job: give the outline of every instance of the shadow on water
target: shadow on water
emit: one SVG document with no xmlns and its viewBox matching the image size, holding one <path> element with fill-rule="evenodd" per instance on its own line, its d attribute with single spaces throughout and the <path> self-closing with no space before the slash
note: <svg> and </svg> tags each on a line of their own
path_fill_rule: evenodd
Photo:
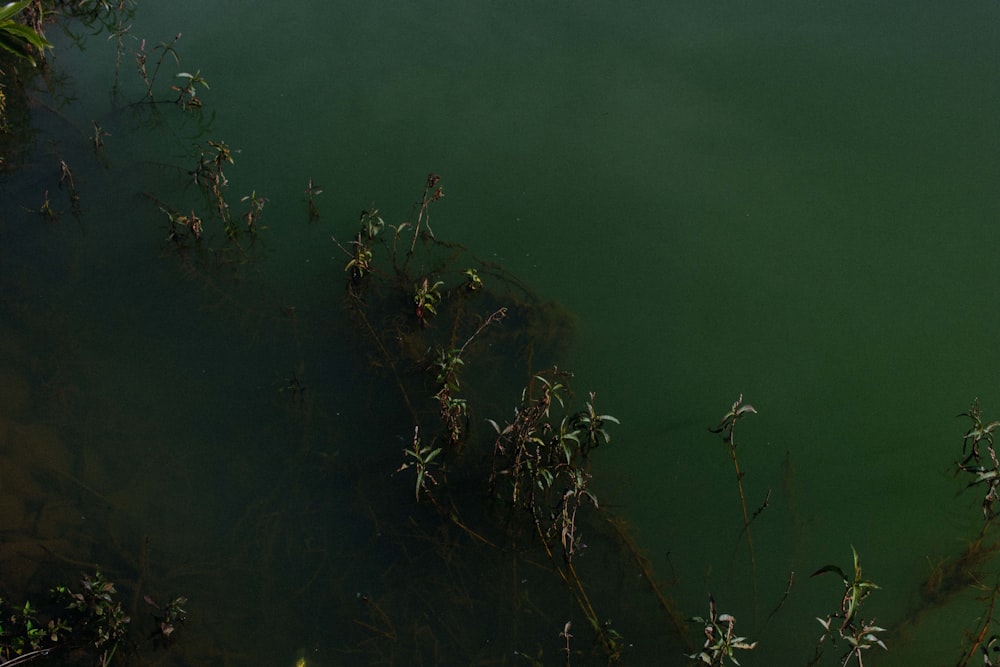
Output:
<svg viewBox="0 0 1000 667">
<path fill-rule="evenodd" d="M 348 273 L 343 301 L 354 331 L 340 331 L 333 350 L 328 327 L 278 308 L 270 298 L 218 298 L 231 268 L 176 246 L 163 261 L 174 259 L 186 294 L 204 305 L 183 322 L 210 351 L 179 357 L 149 349 L 145 360 L 129 359 L 129 375 L 108 367 L 96 376 L 85 355 L 91 342 L 72 339 L 75 324 L 8 289 L 4 320 L 17 326 L 3 330 L 3 459 L 1 495 L 5 600 L 36 596 L 50 584 L 96 568 L 115 582 L 142 637 L 154 616 L 146 601 L 184 592 L 191 600 L 191 621 L 170 653 L 144 653 L 142 643 L 131 652 L 157 664 L 284 664 L 300 655 L 310 664 L 519 664 L 571 659 L 575 664 L 605 663 L 613 653 L 688 649 L 683 624 L 622 520 L 595 506 L 581 507 L 571 540 L 552 534 L 553 516 L 565 507 L 565 489 L 537 481 L 540 497 L 532 507 L 517 506 L 489 478 L 497 435 L 483 418 L 502 423 L 538 371 L 562 356 L 573 337 L 574 319 L 556 304 L 544 302 L 497 265 L 477 260 L 463 248 L 415 232 L 415 253 L 392 254 L 391 244 L 364 231 L 354 239 L 376 253 L 362 272 Z M 415 503 L 412 473 L 402 466 L 416 426 L 425 442 L 447 448 Z M 247 369 L 275 350 L 293 350 L 294 370 L 272 379 L 265 400 L 234 388 L 260 382 L 260 372 Z M 555 421 L 539 415 L 534 447 L 549 447 Z M 589 476 L 589 456 L 560 453 Z M 197 372 L 209 360 L 222 361 L 229 374 Z M 248 340 L 235 351 L 226 346 L 236 331 Z M 536 388 L 521 396 L 520 412 L 530 409 Z M 567 382 L 567 373 L 543 370 L 539 376 Z M 648 641 L 642 650 L 631 645 L 640 636 Z"/>
</svg>

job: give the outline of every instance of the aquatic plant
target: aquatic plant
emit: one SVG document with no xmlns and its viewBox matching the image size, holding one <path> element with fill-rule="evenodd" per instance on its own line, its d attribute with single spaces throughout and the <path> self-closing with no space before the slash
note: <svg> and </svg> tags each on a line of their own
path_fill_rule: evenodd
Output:
<svg viewBox="0 0 1000 667">
<path fill-rule="evenodd" d="M 146 93 L 143 99 L 151 102 L 155 101 L 153 88 L 161 67 L 167 56 L 171 56 L 176 64 L 180 64 L 180 56 L 175 46 L 181 38 L 181 33 L 177 33 L 169 42 L 159 42 L 147 53 L 145 39 L 141 40 L 139 50 L 134 53 L 136 66 L 146 88 Z M 156 56 L 156 61 L 151 72 L 149 70 L 150 56 Z M 178 98 L 178 102 L 183 101 L 183 93 Z"/>
<path fill-rule="evenodd" d="M 154 616 L 157 625 L 159 638 L 165 643 L 169 643 L 175 640 L 175 633 L 179 625 L 185 623 L 187 619 L 187 613 L 183 606 L 187 604 L 187 598 L 182 596 L 173 597 L 160 606 L 149 594 L 144 596 L 144 601 L 159 612 Z"/>
<path fill-rule="evenodd" d="M 104 145 L 104 138 L 111 135 L 106 131 L 96 121 L 92 121 L 93 131 L 91 138 L 91 143 L 95 151 L 99 151 Z"/>
<path fill-rule="evenodd" d="M 37 63 L 36 58 L 42 58 L 45 50 L 52 48 L 52 44 L 41 34 L 40 26 L 42 18 L 40 5 L 36 5 L 39 14 L 34 21 L 35 25 L 31 26 L 17 20 L 19 14 L 23 13 L 31 5 L 35 4 L 35 0 L 20 0 L 16 2 L 10 2 L 0 7 L 0 50 L 11 54 L 28 62 L 34 67 Z"/>
<path fill-rule="evenodd" d="M 374 257 L 373 248 L 373 241 L 386 225 L 380 215 L 377 208 L 372 208 L 361 211 L 360 218 L 360 228 L 355 236 L 354 240 L 350 242 L 351 250 L 347 250 L 333 237 L 334 242 L 351 258 L 346 265 L 344 270 L 350 273 L 351 280 L 348 286 L 357 286 L 372 269 Z"/>
<path fill-rule="evenodd" d="M 473 268 L 470 268 L 465 270 L 464 274 L 468 280 L 466 284 L 467 289 L 471 291 L 477 291 L 483 288 L 483 282 L 477 270 Z"/>
<path fill-rule="evenodd" d="M 184 109 L 200 108 L 202 104 L 200 100 L 197 96 L 197 88 L 200 86 L 205 89 L 209 89 L 208 83 L 201 74 L 199 69 L 195 73 L 181 72 L 175 76 L 183 80 L 183 85 L 172 85 L 170 89 L 178 93 L 176 103 Z"/>
<path fill-rule="evenodd" d="M 963 458 L 958 465 L 959 470 L 971 474 L 974 478 L 967 486 L 985 485 L 986 489 L 982 503 L 983 517 L 988 521 L 997 516 L 996 503 L 1000 502 L 1000 461 L 994 447 L 994 433 L 1000 422 L 994 421 L 983 424 L 981 410 L 977 399 L 971 405 L 969 409 L 957 416 L 967 418 L 973 423 L 963 436 Z"/>
<path fill-rule="evenodd" d="M 57 651 L 92 656 L 93 664 L 108 667 L 119 653 L 118 649 L 126 643 L 131 621 L 118 598 L 117 586 L 97 571 L 92 575 L 84 574 L 77 587 L 58 585 L 51 588 L 50 592 L 55 603 L 61 607 L 60 612 L 49 614 L 49 620 L 42 620 L 42 613 L 29 601 L 11 608 L 6 601 L 0 599 L 0 666 L 21 665 Z M 185 621 L 186 613 L 182 606 L 188 601 L 183 597 L 173 598 L 161 607 L 147 595 L 145 600 L 160 613 L 156 617 L 160 637 L 165 640 L 172 639 L 177 626 Z"/>
<path fill-rule="evenodd" d="M 417 206 L 417 214 L 413 225 L 414 231 L 409 250 L 411 256 L 414 252 L 416 244 L 422 230 L 432 238 L 434 237 L 433 231 L 430 226 L 430 219 L 429 208 L 431 204 L 441 199 L 444 195 L 443 190 L 439 185 L 441 178 L 438 174 L 430 173 L 427 178 L 421 199 Z"/>
<path fill-rule="evenodd" d="M 744 473 L 740 467 L 737 455 L 737 444 L 735 438 L 735 432 L 737 423 L 746 416 L 758 412 L 752 405 L 743 403 L 743 397 L 741 393 L 730 409 L 720 420 L 716 426 L 709 429 L 710 432 L 723 435 L 723 441 L 727 445 L 734 466 L 736 483 L 742 512 L 743 523 L 740 535 L 745 534 L 751 563 L 752 583 L 756 597 L 756 561 L 750 527 L 751 523 L 763 510 L 766 506 L 766 502 L 752 517 L 748 510 L 743 484 Z"/>
<path fill-rule="evenodd" d="M 863 667 L 863 652 L 877 645 L 887 651 L 887 647 L 878 634 L 886 630 L 876 625 L 873 620 L 864 620 L 860 614 L 864 602 L 874 590 L 880 588 L 877 584 L 864 578 L 857 552 L 852 545 L 853 565 L 851 576 L 836 565 L 826 565 L 815 571 L 811 576 L 816 576 L 827 573 L 834 573 L 840 576 L 844 585 L 844 592 L 837 610 L 827 615 L 825 619 L 817 618 L 824 630 L 817 648 L 817 659 L 820 652 L 820 647 L 828 638 L 835 644 L 838 637 L 844 640 L 848 645 L 848 651 L 841 659 L 844 666 L 854 657 L 859 667 Z"/>
<path fill-rule="evenodd" d="M 421 324 L 426 325 L 430 317 L 437 314 L 436 307 L 441 298 L 440 288 L 444 285 L 444 282 L 439 280 L 431 284 L 429 278 L 425 277 L 419 283 L 414 286 L 414 292 L 413 301 L 415 305 L 415 314 L 418 320 Z"/>
<path fill-rule="evenodd" d="M 440 408 L 439 412 L 449 446 L 455 448 L 460 444 L 464 428 L 464 424 L 468 419 L 468 405 L 466 399 L 458 396 L 461 386 L 459 378 L 459 371 L 464 364 L 462 357 L 471 343 L 490 325 L 503 319 L 507 313 L 506 308 L 500 308 L 489 316 L 460 347 L 447 350 L 440 348 L 436 350 L 436 359 L 433 365 L 438 369 L 435 383 L 440 387 L 433 397 L 438 400 Z"/>
<path fill-rule="evenodd" d="M 240 201 L 247 204 L 247 208 L 242 217 L 245 224 L 246 230 L 252 240 L 256 240 L 259 232 L 265 228 L 260 225 L 260 217 L 267 199 L 257 195 L 255 190 L 250 193 L 252 194 L 242 197 Z"/>
<path fill-rule="evenodd" d="M 727 659 L 735 665 L 739 665 L 736 655 L 736 650 L 753 650 L 757 645 L 757 641 L 749 642 L 747 637 L 737 636 L 734 629 L 736 619 L 730 614 L 717 612 L 716 603 L 713 596 L 709 593 L 709 616 L 705 618 L 696 616 L 691 619 L 695 622 L 704 625 L 704 634 L 706 638 L 702 649 L 696 653 L 687 655 L 689 658 L 697 660 L 702 663 L 716 667 L 723 665 Z"/>
<path fill-rule="evenodd" d="M 4 608 L 10 606 L 0 598 L 0 611 L 2 615 L 0 628 L 0 665 L 12 665 L 25 663 L 48 654 L 57 647 L 65 645 L 66 639 L 72 631 L 65 620 L 58 618 L 51 619 L 46 623 L 39 621 L 37 609 L 28 601 L 13 608 Z"/>
<path fill-rule="evenodd" d="M 430 495 L 431 485 L 436 485 L 437 481 L 431 473 L 432 465 L 441 453 L 443 448 L 433 448 L 428 445 L 422 445 L 419 436 L 419 426 L 414 428 L 413 442 L 410 449 L 404 449 L 404 454 L 410 459 L 396 470 L 397 473 L 408 469 L 412 467 L 416 472 L 415 491 L 415 498 L 419 502 L 421 494 Z"/>
<path fill-rule="evenodd" d="M 323 193 L 323 189 L 314 183 L 313 179 L 310 176 L 305 192 L 307 200 L 309 219 L 310 223 L 319 221 L 320 215 L 314 199 Z"/>
</svg>

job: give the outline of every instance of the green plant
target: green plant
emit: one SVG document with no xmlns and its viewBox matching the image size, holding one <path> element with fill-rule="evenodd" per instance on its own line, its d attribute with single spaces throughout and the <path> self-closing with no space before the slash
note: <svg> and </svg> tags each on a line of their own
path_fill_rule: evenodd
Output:
<svg viewBox="0 0 1000 667">
<path fill-rule="evenodd" d="M 248 203 L 248 209 L 242 216 L 246 226 L 247 231 L 251 238 L 255 240 L 261 228 L 259 222 L 260 216 L 267 199 L 262 197 L 257 196 L 254 190 L 251 194 L 241 198 L 241 202 Z"/>
<path fill-rule="evenodd" d="M 64 586 L 55 587 L 52 591 L 56 598 L 66 604 L 66 609 L 75 612 L 75 624 L 79 627 L 78 631 L 99 651 L 98 664 L 102 667 L 109 665 L 119 645 L 126 635 L 131 618 L 125 614 L 120 602 L 115 599 L 116 591 L 114 583 L 109 581 L 98 572 L 94 576 L 84 575 L 79 592 L 75 592 Z"/>
<path fill-rule="evenodd" d="M 6 604 L 0 599 L 0 609 L 3 613 L 0 624 L 0 665 L 12 665 L 21 664 L 43 656 L 64 643 L 72 630 L 63 619 L 53 619 L 45 623 L 39 621 L 36 610 L 28 600 L 22 605 L 8 611 L 1 608 Z"/>
<path fill-rule="evenodd" d="M 449 447 L 454 448 L 460 444 L 463 431 L 463 422 L 468 420 L 468 409 L 467 400 L 457 395 L 461 388 L 458 371 L 464 366 L 463 355 L 469 346 L 489 325 L 504 318 L 507 313 L 506 308 L 500 308 L 489 316 L 464 343 L 461 347 L 448 350 L 437 348 L 434 366 L 438 369 L 435 381 L 439 388 L 433 397 L 439 401 L 439 414 L 445 427 Z"/>
<path fill-rule="evenodd" d="M 176 75 L 177 78 L 181 78 L 184 82 L 183 86 L 174 85 L 170 88 L 179 94 L 175 102 L 183 108 L 188 109 L 201 107 L 201 102 L 197 95 L 197 88 L 199 85 L 205 89 L 209 89 L 208 83 L 200 74 L 200 69 L 193 73 L 181 72 Z"/>
<path fill-rule="evenodd" d="M 315 198 L 323 193 L 323 189 L 315 184 L 314 183 L 312 178 L 309 178 L 307 187 L 305 191 L 307 199 L 309 218 L 309 222 L 315 222 L 319 220 L 320 216 L 318 209 L 315 202 Z"/>
<path fill-rule="evenodd" d="M 36 57 L 43 56 L 45 49 L 52 48 L 52 44 L 44 37 L 38 29 L 24 24 L 17 20 L 17 15 L 24 11 L 35 0 L 22 0 L 15 2 L 9 2 L 0 8 L 0 50 L 5 51 L 29 62 L 32 66 L 36 66 Z M 42 19 L 39 15 L 38 24 Z"/>
<path fill-rule="evenodd" d="M 578 532 L 577 517 L 578 510 L 585 504 L 591 505 L 595 508 L 599 507 L 597 497 L 586 488 L 592 475 L 578 467 L 570 467 L 562 477 L 567 484 L 558 501 L 552 524 L 546 532 L 545 539 L 550 540 L 557 536 L 563 553 L 564 560 L 571 562 L 579 549 L 585 546 L 581 540 L 581 536 Z"/>
<path fill-rule="evenodd" d="M 554 369 L 546 374 L 550 377 L 537 374 L 522 392 L 520 406 L 515 409 L 514 419 L 501 428 L 494 420 L 487 420 L 497 433 L 493 451 L 493 468 L 490 479 L 491 488 L 498 493 L 501 480 L 505 480 L 512 506 L 523 508 L 534 514 L 541 509 L 536 502 L 536 496 L 552 487 L 559 466 L 565 459 L 567 450 L 572 451 L 572 442 L 575 434 L 563 430 L 554 442 L 549 436 L 553 429 L 549 421 L 553 399 L 562 405 L 562 395 L 566 388 L 562 381 L 567 374 Z"/>
<path fill-rule="evenodd" d="M 432 284 L 426 276 L 421 282 L 414 286 L 414 294 L 413 299 L 415 306 L 415 314 L 417 318 L 421 323 L 426 324 L 430 315 L 437 315 L 436 305 L 441 299 L 440 288 L 444 285 L 444 281 L 437 281 Z"/>
<path fill-rule="evenodd" d="M 842 579 L 844 586 L 844 591 L 838 610 L 828 615 L 825 619 L 817 618 L 825 631 L 820 639 L 820 645 L 828 638 L 835 644 L 838 636 L 846 641 L 849 647 L 848 651 L 842 658 L 842 664 L 846 665 L 852 658 L 856 658 L 859 667 L 863 667 L 863 659 L 862 652 L 877 645 L 887 651 L 886 645 L 876 634 L 886 630 L 869 621 L 863 620 L 861 616 L 861 609 L 864 602 L 873 591 L 879 589 L 878 585 L 864 578 L 857 552 L 852 545 L 853 569 L 850 576 L 836 565 L 826 565 L 812 574 L 813 577 L 830 572 L 838 574 Z"/>
<path fill-rule="evenodd" d="M 735 431 L 737 423 L 748 414 L 756 414 L 756 409 L 751 405 L 743 403 L 743 397 L 741 393 L 729 410 L 714 428 L 709 428 L 710 432 L 723 434 L 723 440 L 728 447 L 734 466 L 736 481 L 743 519 L 743 526 L 741 532 L 746 534 L 747 543 L 750 556 L 754 590 L 756 591 L 756 563 L 750 526 L 752 520 L 748 510 L 742 481 L 745 474 L 740 469 L 736 450 Z"/>
<path fill-rule="evenodd" d="M 82 659 L 90 658 L 98 667 L 107 667 L 114 662 L 124 664 L 117 649 L 125 643 L 131 620 L 118 600 L 116 586 L 97 571 L 93 576 L 85 574 L 79 583 L 79 587 L 57 586 L 50 589 L 53 601 L 63 609 L 59 615 L 49 614 L 49 621 L 40 620 L 37 608 L 28 601 L 10 609 L 4 600 L 0 600 L 0 667 L 11 667 L 29 662 L 58 650 L 67 655 L 72 655 L 65 664 L 83 664 Z M 166 643 L 173 639 L 176 628 L 186 620 L 185 597 L 175 597 L 160 607 L 147 594 L 146 601 L 160 612 L 155 617 L 158 627 L 157 635 Z"/>
<path fill-rule="evenodd" d="M 351 275 L 352 281 L 359 282 L 371 271 L 372 266 L 373 254 L 370 248 L 362 241 L 360 232 L 357 238 L 352 242 L 353 250 L 352 258 L 348 262 L 345 267 L 345 271 L 350 271 Z"/>
<path fill-rule="evenodd" d="M 476 269 L 470 268 L 465 270 L 463 275 L 465 275 L 467 279 L 466 287 L 470 291 L 477 291 L 483 288 L 483 282 Z"/>
<path fill-rule="evenodd" d="M 417 205 L 417 214 L 415 223 L 413 224 L 414 232 L 408 254 L 412 255 L 415 249 L 416 242 L 423 227 L 431 238 L 434 238 L 433 231 L 430 226 L 429 208 L 431 204 L 440 200 L 444 195 L 443 190 L 439 185 L 441 177 L 434 173 L 430 173 L 427 178 L 423 194 L 421 200 Z"/>
<path fill-rule="evenodd" d="M 53 209 L 49 197 L 49 193 L 47 189 L 43 196 L 43 200 L 41 206 L 35 211 L 49 221 L 56 221 L 59 217 L 58 213 Z"/>
<path fill-rule="evenodd" d="M 91 142 L 95 151 L 99 151 L 104 145 L 104 138 L 111 135 L 101 127 L 96 121 L 92 121 L 93 129 L 93 133 L 91 137 Z"/>
<path fill-rule="evenodd" d="M 404 449 L 404 454 L 412 460 L 405 463 L 398 468 L 397 473 L 413 467 L 416 473 L 415 494 L 416 499 L 419 503 L 421 492 L 430 497 L 430 483 L 436 486 L 437 482 L 431 473 L 431 468 L 436 467 L 435 460 L 442 452 L 442 448 L 436 448 L 421 445 L 419 434 L 419 427 L 415 427 L 411 449 Z"/>
<path fill-rule="evenodd" d="M 595 409 L 596 399 L 596 392 L 589 392 L 589 400 L 586 404 L 586 410 L 576 413 L 572 419 L 573 428 L 582 435 L 579 440 L 582 453 L 586 455 L 593 449 L 598 447 L 602 442 L 609 445 L 611 438 L 605 427 L 606 422 L 620 424 L 619 420 L 611 415 L 597 413 Z"/>
<path fill-rule="evenodd" d="M 155 618 L 158 626 L 158 634 L 166 643 L 174 640 L 174 634 L 178 626 L 184 623 L 187 619 L 186 611 L 182 607 L 187 604 L 187 598 L 181 596 L 172 598 L 162 605 L 157 604 L 151 596 L 145 594 L 144 599 L 146 603 L 160 612 Z"/>
<path fill-rule="evenodd" d="M 359 284 L 362 280 L 372 269 L 372 264 L 374 256 L 372 249 L 372 243 L 385 226 L 384 221 L 380 215 L 377 208 L 372 207 L 367 210 L 363 210 L 360 215 L 360 227 L 354 239 L 350 244 L 353 249 L 349 251 L 334 238 L 334 242 L 351 258 L 345 267 L 345 271 L 349 271 L 352 285 Z"/>
<path fill-rule="evenodd" d="M 702 648 L 699 652 L 686 656 L 708 665 L 717 666 L 723 665 L 726 659 L 736 665 L 740 664 L 736 658 L 736 650 L 753 650 L 758 642 L 748 642 L 746 637 L 736 635 L 734 630 L 735 618 L 729 614 L 718 614 L 714 597 L 709 593 L 709 618 L 693 617 L 692 621 L 704 625 L 704 633 L 706 638 Z"/>
<path fill-rule="evenodd" d="M 456 396 L 460 389 L 458 370 L 464 363 L 461 357 L 462 349 L 445 350 L 438 348 L 435 364 L 439 370 L 436 380 L 439 388 L 433 397 L 439 401 L 441 419 L 446 427 L 446 433 L 449 445 L 454 446 L 459 444 L 462 432 L 462 421 L 467 418 L 467 400 Z"/>
<path fill-rule="evenodd" d="M 578 551 L 584 546 L 579 528 L 579 510 L 586 504 L 598 509 L 598 499 L 587 487 L 591 476 L 585 467 L 587 458 L 581 448 L 579 431 L 572 427 L 573 416 L 564 416 L 555 427 L 552 412 L 553 402 L 564 408 L 563 394 L 569 391 L 565 382 L 569 374 L 554 368 L 533 376 L 521 395 L 520 405 L 515 409 L 514 418 L 502 427 L 493 420 L 487 420 L 497 433 L 494 443 L 490 488 L 495 497 L 527 515 L 556 571 L 563 580 L 586 617 L 612 662 L 619 659 L 623 648 L 621 637 L 609 624 L 600 621 L 573 563 Z M 561 565 L 553 555 L 557 544 L 561 549 Z"/>
<path fill-rule="evenodd" d="M 982 503 L 982 508 L 985 519 L 989 521 L 997 515 L 995 504 L 1000 501 L 1000 463 L 994 445 L 994 433 L 1000 422 L 994 421 L 984 424 L 982 418 L 979 403 L 975 400 L 967 411 L 957 416 L 969 418 L 973 423 L 963 436 L 963 458 L 958 465 L 959 470 L 970 474 L 975 478 L 967 485 L 970 487 L 982 484 L 987 487 Z"/>
<path fill-rule="evenodd" d="M 144 99 L 154 100 L 153 87 L 161 66 L 168 55 L 172 56 L 177 65 L 181 61 L 175 46 L 182 36 L 179 32 L 170 42 L 160 42 L 147 54 L 146 49 L 146 40 L 141 40 L 140 49 L 135 54 L 136 66 L 146 87 L 146 95 Z M 158 51 L 159 56 L 151 74 L 148 69 L 148 58 Z M 175 85 L 172 89 L 179 90 Z M 177 99 L 182 99 L 182 96 Z"/>
<path fill-rule="evenodd" d="M 568 375 L 554 369 L 543 374 L 536 375 L 522 393 L 521 404 L 515 412 L 515 419 L 501 428 L 494 420 L 487 420 L 498 434 L 494 446 L 491 486 L 503 498 L 504 492 L 497 486 L 505 479 L 511 505 L 529 511 L 545 546 L 559 544 L 564 560 L 569 565 L 582 545 L 577 521 L 579 509 L 585 504 L 598 508 L 598 499 L 588 488 L 590 475 L 585 468 L 588 450 L 579 427 L 580 419 L 589 419 L 592 425 L 606 420 L 617 423 L 617 419 L 608 415 L 596 416 L 591 401 L 586 412 L 564 417 L 554 427 L 551 412 L 553 400 L 563 407 L 562 393 L 568 389 L 562 381 Z"/>
<path fill-rule="evenodd" d="M 67 188 L 74 214 L 80 215 L 79 193 L 76 189 L 71 169 L 65 161 L 61 159 L 60 164 L 60 179 L 59 184 L 61 188 L 65 186 Z"/>
</svg>

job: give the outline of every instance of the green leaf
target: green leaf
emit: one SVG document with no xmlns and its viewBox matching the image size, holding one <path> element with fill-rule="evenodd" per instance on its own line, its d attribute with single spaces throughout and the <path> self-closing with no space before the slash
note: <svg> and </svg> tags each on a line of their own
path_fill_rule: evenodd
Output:
<svg viewBox="0 0 1000 667">
<path fill-rule="evenodd" d="M 21 0 L 18 2 L 12 2 L 8 3 L 2 7 L 0 7 L 0 21 L 4 21 L 8 20 L 15 15 L 20 12 L 28 6 L 32 0 Z"/>
<path fill-rule="evenodd" d="M 0 29 L 29 43 L 40 50 L 47 48 L 52 48 L 52 44 L 35 30 L 27 26 L 14 22 L 1 25 Z"/>
</svg>

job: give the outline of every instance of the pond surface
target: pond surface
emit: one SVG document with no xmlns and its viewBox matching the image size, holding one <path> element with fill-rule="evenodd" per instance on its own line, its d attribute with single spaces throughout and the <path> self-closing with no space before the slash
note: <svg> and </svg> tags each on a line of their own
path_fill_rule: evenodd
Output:
<svg viewBox="0 0 1000 667">
<path fill-rule="evenodd" d="M 98 565 L 127 590 L 189 597 L 191 619 L 169 660 L 182 664 L 463 664 L 529 664 L 521 652 L 560 665 L 563 623 L 574 617 L 575 650 L 588 655 L 593 633 L 558 584 L 539 601 L 511 600 L 536 625 L 485 612 L 492 567 L 520 582 L 557 577 L 551 567 L 513 574 L 503 557 L 450 524 L 432 541 L 433 512 L 412 502 L 413 477 L 397 473 L 414 424 L 347 312 L 344 269 L 360 211 L 376 207 L 389 225 L 408 220 L 430 171 L 441 175 L 445 196 L 433 209 L 433 233 L 516 275 L 532 295 L 564 306 L 575 327 L 545 361 L 573 371 L 574 410 L 595 391 L 599 409 L 618 417 L 610 445 L 593 453 L 591 487 L 605 512 L 628 522 L 629 535 L 682 617 L 706 614 L 709 592 L 758 648 L 738 655 L 742 665 L 806 664 L 822 630 L 814 619 L 837 610 L 843 588 L 835 575 L 808 576 L 827 563 L 850 569 L 852 545 L 878 590 L 864 603 L 890 647 L 867 652 L 866 665 L 955 664 L 979 632 L 999 570 L 991 558 L 929 605 L 919 589 L 936 564 L 959 555 L 981 533 L 984 489 L 955 474 L 967 421 L 955 418 L 978 396 L 987 421 L 1000 414 L 1000 308 L 994 262 L 1000 235 L 1000 8 L 994 3 L 749 3 L 743 2 L 525 3 L 304 2 L 296 4 L 143 2 L 125 20 L 116 90 L 116 39 L 72 21 L 49 31 L 55 48 L 45 80 L 36 79 L 27 109 L 32 134 L 4 177 L 0 221 L 0 364 L 3 519 L 5 596 L 44 589 L 43 577 L 77 563 Z M 685 664 L 683 642 L 644 586 L 607 585 L 637 595 L 602 612 L 626 641 L 625 664 Z M 250 193 L 266 198 L 258 241 L 233 253 L 192 173 L 211 140 L 234 150 L 225 170 L 233 210 L 243 214 Z M 753 567 L 730 452 L 709 431 L 740 395 L 757 409 L 736 430 L 743 487 L 752 523 Z M 495 377 L 477 387 L 492 410 L 474 414 L 482 438 L 517 405 L 520 390 Z M 211 237 L 183 252 L 168 240 L 169 213 L 203 215 Z M 150 71 L 176 34 L 179 64 L 165 57 L 150 104 L 133 55 L 144 48 Z M 205 77 L 200 110 L 174 105 L 178 71 Z M 632 562 L 582 565 L 623 578 L 640 576 Z M 81 213 L 73 213 L 60 161 L 71 167 Z M 435 593 L 468 576 L 452 610 Z M 311 180 L 323 189 L 310 222 L 305 192 Z M 38 213 L 47 192 L 56 218 Z M 590 561 L 613 556 L 596 545 Z"/>
</svg>

